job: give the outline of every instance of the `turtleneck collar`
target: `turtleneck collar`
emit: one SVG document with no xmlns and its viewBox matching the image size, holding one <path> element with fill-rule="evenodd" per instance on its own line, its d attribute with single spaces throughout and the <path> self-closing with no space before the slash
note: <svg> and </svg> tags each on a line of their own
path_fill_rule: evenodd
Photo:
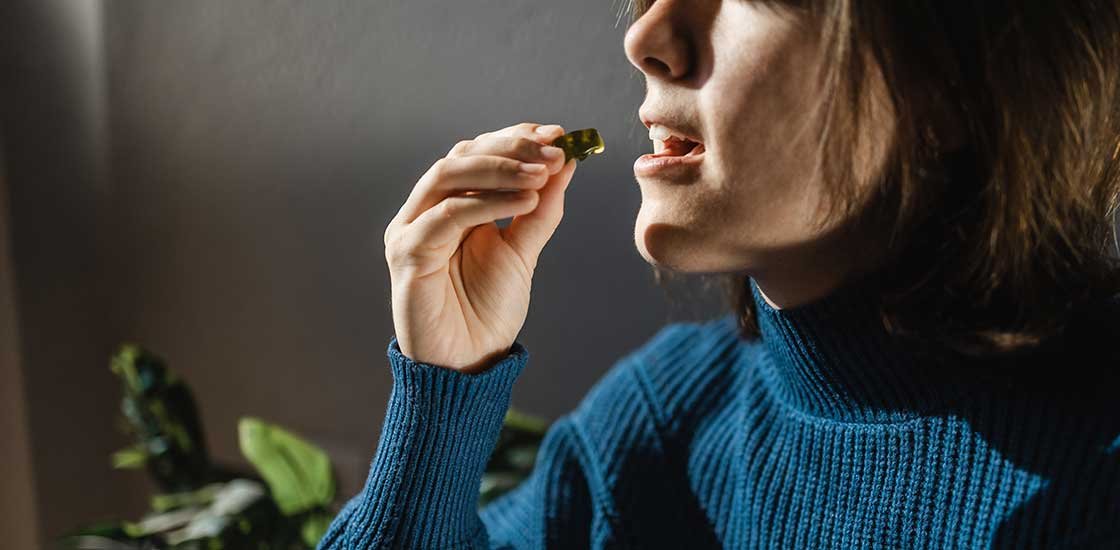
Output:
<svg viewBox="0 0 1120 550">
<path fill-rule="evenodd" d="M 823 298 L 795 307 L 776 309 L 765 301 L 753 277 L 748 280 L 753 294 L 762 341 L 770 359 L 762 368 L 777 398 L 805 414 L 846 422 L 886 423 L 904 421 L 942 410 L 968 392 L 969 378 L 960 368 L 964 358 L 950 350 L 914 342 L 889 334 L 879 319 L 877 287 L 873 278 L 861 277 L 842 285 Z"/>
</svg>

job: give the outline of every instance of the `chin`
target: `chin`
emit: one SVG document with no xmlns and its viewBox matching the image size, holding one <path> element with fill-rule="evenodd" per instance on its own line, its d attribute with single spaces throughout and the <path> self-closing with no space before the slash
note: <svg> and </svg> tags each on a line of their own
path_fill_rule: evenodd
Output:
<svg viewBox="0 0 1120 550">
<path fill-rule="evenodd" d="M 647 208 L 644 202 L 636 220 L 634 230 L 634 241 L 637 251 L 647 263 L 663 270 L 693 274 L 716 274 L 742 271 L 751 263 L 748 251 L 728 240 L 727 227 L 708 227 L 696 220 L 691 219 L 675 220 L 653 215 L 665 213 Z"/>
<path fill-rule="evenodd" d="M 639 253 L 647 263 L 662 269 L 685 273 L 699 273 L 720 267 L 705 260 L 704 243 L 686 229 L 665 223 L 639 224 L 635 228 L 635 245 Z"/>
</svg>

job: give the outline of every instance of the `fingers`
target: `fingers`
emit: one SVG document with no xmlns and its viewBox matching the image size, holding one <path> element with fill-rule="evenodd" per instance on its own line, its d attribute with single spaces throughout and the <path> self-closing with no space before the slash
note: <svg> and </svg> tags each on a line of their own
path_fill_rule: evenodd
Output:
<svg viewBox="0 0 1120 550">
<path fill-rule="evenodd" d="M 489 155 L 502 156 L 526 162 L 540 163 L 545 164 L 549 167 L 549 173 L 557 173 L 564 165 L 564 153 L 563 149 L 543 143 L 521 136 L 489 136 L 487 137 L 461 141 L 454 146 L 446 158 L 457 158 L 470 155 Z"/>
<path fill-rule="evenodd" d="M 457 143 L 444 158 L 437 160 L 416 184 L 397 215 L 400 222 L 409 223 L 425 211 L 449 196 L 471 191 L 481 191 L 499 189 L 538 189 L 545 184 L 548 175 L 557 173 L 564 166 L 564 152 L 560 149 L 549 144 L 563 133 L 563 128 L 557 125 L 541 125 L 533 123 L 522 123 L 498 131 L 481 134 L 473 140 L 464 140 Z M 546 171 L 538 174 L 523 164 L 544 164 Z"/>
<path fill-rule="evenodd" d="M 445 157 L 437 160 L 415 185 L 406 201 L 385 230 L 386 255 L 390 265 L 436 268 L 457 248 L 466 231 L 483 224 L 513 217 L 507 237 L 523 257 L 534 266 L 540 250 L 554 231 L 562 216 L 563 193 L 575 169 L 575 160 L 565 163 L 563 150 L 549 144 L 565 132 L 561 126 L 522 123 L 456 143 Z"/>
<path fill-rule="evenodd" d="M 542 125 L 534 123 L 524 122 L 491 132 L 481 134 L 475 139 L 491 136 L 507 136 L 505 137 L 520 136 L 527 137 L 531 139 L 535 139 L 543 143 L 548 142 L 564 134 L 564 130 L 561 126 L 553 124 L 547 125 Z"/>
<path fill-rule="evenodd" d="M 458 246 L 464 232 L 479 225 L 531 212 L 538 205 L 539 193 L 533 189 L 514 192 L 489 192 L 477 195 L 448 197 L 435 206 L 427 210 L 409 225 L 409 230 L 402 237 L 405 241 L 396 246 L 414 256 L 420 256 L 426 253 L 441 254 L 437 261 L 445 263 L 449 254 Z"/>
<path fill-rule="evenodd" d="M 565 192 L 574 174 L 577 164 L 576 159 L 570 159 L 558 173 L 550 177 L 546 185 L 539 192 L 539 200 L 536 208 L 530 212 L 516 216 L 507 227 L 501 230 L 503 237 L 519 254 L 530 270 L 535 269 L 540 253 L 556 230 L 563 216 Z"/>
<path fill-rule="evenodd" d="M 554 173 L 563 167 L 563 150 L 557 158 L 555 150 L 560 148 L 551 146 L 552 141 L 564 134 L 564 128 L 558 125 L 543 125 L 532 123 L 522 123 L 496 131 L 484 133 L 471 140 L 460 141 L 453 147 L 447 156 L 461 156 L 467 154 L 495 154 L 519 159 L 528 162 L 538 162 L 545 161 L 550 167 L 550 173 Z"/>
<path fill-rule="evenodd" d="M 508 189 L 515 190 L 538 189 L 544 186 L 548 178 L 547 166 L 536 163 L 527 163 L 504 157 L 490 155 L 472 156 L 439 159 L 420 179 L 398 214 L 404 223 L 410 223 L 435 205 L 449 197 L 463 192 Z"/>
</svg>

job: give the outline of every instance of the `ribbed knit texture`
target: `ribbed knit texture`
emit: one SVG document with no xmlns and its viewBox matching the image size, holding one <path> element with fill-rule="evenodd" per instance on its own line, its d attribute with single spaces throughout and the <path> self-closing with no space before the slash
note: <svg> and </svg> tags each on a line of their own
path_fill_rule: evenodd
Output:
<svg viewBox="0 0 1120 550">
<path fill-rule="evenodd" d="M 529 480 L 480 511 L 476 506 L 481 475 L 495 444 L 515 380 L 530 356 L 519 342 L 505 359 L 479 375 L 411 361 L 391 338 L 387 352 L 394 381 L 380 440 L 363 490 L 345 504 L 318 548 L 837 548 L 1120 548 L 1120 362 L 1115 351 L 1120 341 L 1070 337 L 1036 354 L 999 362 L 966 360 L 947 350 L 891 338 L 877 321 L 873 293 L 865 280 L 855 281 L 808 305 L 777 310 L 767 304 L 751 280 L 763 338 L 749 343 L 738 337 L 733 315 L 706 322 L 669 324 L 638 349 L 617 360 L 572 412 L 559 418 L 549 429 Z M 1081 335 L 1120 322 L 1120 310 L 1112 305 L 1078 325 Z"/>
</svg>

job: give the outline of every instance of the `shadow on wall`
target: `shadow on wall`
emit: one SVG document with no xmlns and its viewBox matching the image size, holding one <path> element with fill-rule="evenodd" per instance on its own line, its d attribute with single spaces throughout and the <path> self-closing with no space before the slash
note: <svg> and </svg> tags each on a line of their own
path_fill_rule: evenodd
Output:
<svg viewBox="0 0 1120 550">
<path fill-rule="evenodd" d="M 0 462 L 5 468 L 5 480 L 0 486 L 0 533 L 4 533 L 6 542 L 16 548 L 38 548 L 36 497 L 34 493 L 32 451 L 27 419 L 27 403 L 18 338 L 18 314 L 16 306 L 15 280 L 12 266 L 9 235 L 8 192 L 4 171 L 2 139 L 0 139 L 0 442 Z"/>
</svg>

